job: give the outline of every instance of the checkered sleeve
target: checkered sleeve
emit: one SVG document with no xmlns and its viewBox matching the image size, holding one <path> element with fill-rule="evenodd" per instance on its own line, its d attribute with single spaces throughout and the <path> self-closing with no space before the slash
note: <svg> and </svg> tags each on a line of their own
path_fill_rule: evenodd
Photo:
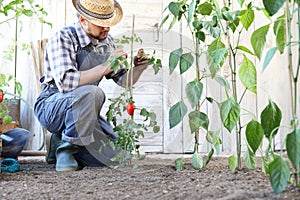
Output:
<svg viewBox="0 0 300 200">
<path fill-rule="evenodd" d="M 46 75 L 53 78 L 60 92 L 64 93 L 72 90 L 78 87 L 80 78 L 80 73 L 77 69 L 76 54 L 75 49 L 76 51 L 76 39 L 73 35 L 69 29 L 63 29 L 56 33 L 50 40 L 47 47 L 46 54 L 47 67 L 46 70 Z"/>
</svg>

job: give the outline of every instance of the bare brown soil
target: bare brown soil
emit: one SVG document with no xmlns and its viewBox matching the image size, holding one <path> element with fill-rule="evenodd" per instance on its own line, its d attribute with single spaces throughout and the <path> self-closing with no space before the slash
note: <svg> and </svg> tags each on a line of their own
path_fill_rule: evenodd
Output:
<svg viewBox="0 0 300 200">
<path fill-rule="evenodd" d="M 249 170 L 245 168 L 239 171 L 233 172 L 228 169 L 227 158 L 221 157 L 215 157 L 202 171 L 197 171 L 192 168 L 190 158 L 185 158 L 185 169 L 182 171 L 176 171 L 174 167 L 174 159 L 162 159 L 157 156 L 153 157 L 149 156 L 139 162 L 139 167 L 133 171 L 128 168 L 117 169 L 106 168 L 95 168 L 87 167 L 81 170 L 73 172 L 56 172 L 54 166 L 46 164 L 42 159 L 19 160 L 21 164 L 22 171 L 14 173 L 0 173 L 0 199 L 104 199 L 166 199 L 170 200 L 177 199 L 290 199 L 300 199 L 300 190 L 289 185 L 284 192 L 278 195 L 273 193 L 271 187 L 268 177 L 263 174 L 260 168 L 256 170 Z"/>
</svg>

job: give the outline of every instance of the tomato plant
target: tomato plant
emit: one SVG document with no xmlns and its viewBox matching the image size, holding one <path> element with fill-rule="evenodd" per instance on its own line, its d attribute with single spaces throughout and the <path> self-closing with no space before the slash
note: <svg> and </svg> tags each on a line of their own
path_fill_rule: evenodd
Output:
<svg viewBox="0 0 300 200">
<path fill-rule="evenodd" d="M 150 127 L 154 133 L 159 132 L 160 128 L 156 120 L 156 115 L 155 113 L 144 108 L 139 108 L 133 100 L 132 80 L 134 67 L 138 67 L 140 61 L 152 66 L 156 75 L 162 66 L 161 61 L 162 60 L 154 58 L 155 50 L 151 56 L 147 54 L 141 49 L 139 50 L 137 56 L 133 56 L 133 42 L 143 43 L 141 39 L 135 35 L 134 30 L 133 33 L 131 37 L 124 36 L 120 39 L 115 40 L 120 44 L 117 46 L 121 47 L 126 44 L 131 44 L 131 51 L 130 62 L 125 58 L 121 56 L 111 58 L 106 62 L 116 73 L 122 67 L 127 70 L 126 77 L 126 84 L 124 92 L 119 95 L 118 97 L 109 99 L 110 102 L 109 109 L 106 114 L 107 120 L 108 122 L 113 124 L 114 130 L 118 136 L 111 144 L 112 146 L 120 149 L 120 153 L 113 160 L 118 160 L 121 166 L 126 165 L 130 161 L 134 160 L 134 167 L 136 167 L 140 156 L 139 147 L 140 149 L 139 138 L 144 137 L 144 132 L 149 131 Z M 133 117 L 139 115 L 144 119 L 141 123 Z M 126 111 L 129 116 L 123 116 Z M 121 62 L 123 66 L 119 66 Z"/>
<path fill-rule="evenodd" d="M 121 93 L 119 97 L 108 99 L 111 103 L 108 110 L 106 114 L 108 122 L 112 123 L 114 127 L 114 132 L 115 130 L 118 135 L 115 141 L 110 144 L 113 146 L 117 146 L 121 150 L 119 154 L 114 159 L 119 161 L 121 165 L 125 165 L 128 161 L 135 160 L 137 161 L 139 157 L 139 149 L 140 147 L 139 142 L 139 138 L 144 137 L 144 132 L 149 131 L 150 127 L 154 133 L 159 132 L 160 128 L 157 123 L 156 118 L 156 113 L 149 111 L 145 108 L 141 108 L 135 107 L 133 103 L 128 103 L 127 95 L 128 91 L 124 91 L 126 92 Z M 123 120 L 119 120 L 119 118 L 124 117 L 124 113 L 128 110 L 128 105 L 130 105 L 130 112 L 132 115 L 134 110 L 139 111 L 137 114 L 144 119 L 142 123 L 137 122 L 131 114 L 129 118 L 124 118 Z M 127 152 L 135 152 L 138 154 L 131 154 Z"/>
</svg>

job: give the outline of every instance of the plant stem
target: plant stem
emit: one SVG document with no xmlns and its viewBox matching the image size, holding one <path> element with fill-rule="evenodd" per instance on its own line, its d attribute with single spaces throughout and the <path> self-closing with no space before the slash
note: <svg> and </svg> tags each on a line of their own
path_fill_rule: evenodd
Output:
<svg viewBox="0 0 300 200">
<path fill-rule="evenodd" d="M 296 74 L 294 74 L 294 71 L 292 61 L 293 57 L 292 52 L 291 45 L 288 45 L 288 67 L 290 76 L 291 94 L 292 116 L 293 114 L 292 121 L 292 125 L 293 131 L 297 132 L 298 123 L 297 116 L 297 86 L 299 70 L 300 56 L 300 54 L 298 56 L 298 63 L 296 69 Z M 291 36 L 292 31 L 291 26 L 292 16 L 290 12 L 289 6 L 289 2 L 287 0 L 286 5 L 286 11 L 287 29 L 288 39 L 287 43 L 291 44 L 291 42 L 292 34 Z M 296 187 L 299 183 L 298 174 L 295 173 L 294 176 L 295 181 L 294 183 Z M 300 26 L 298 22 L 298 39 L 300 39 Z M 297 171 L 299 167 L 294 167 L 294 170 Z M 300 15 L 300 13 L 298 9 L 298 18 Z M 300 47 L 298 47 L 298 52 L 300 53 Z"/>
<path fill-rule="evenodd" d="M 196 72 L 197 80 L 200 81 L 200 67 L 199 56 L 200 58 L 199 51 L 199 41 L 196 37 L 195 41 L 196 43 L 195 47 L 196 63 Z M 200 130 L 198 129 L 195 133 L 195 152 L 198 152 L 199 144 L 199 138 Z M 196 110 L 200 111 L 200 103 L 199 101 L 196 107 Z"/>
<path fill-rule="evenodd" d="M 240 169 L 242 168 L 241 155 L 241 125 L 240 116 L 237 124 L 235 128 L 236 130 L 236 139 L 237 151 L 237 155 L 238 169 Z M 236 54 L 234 53 L 232 53 L 233 61 L 233 65 L 232 80 L 233 96 L 236 102 L 237 102 L 237 92 L 236 75 L 236 69 L 237 71 L 236 62 Z"/>
<path fill-rule="evenodd" d="M 288 66 L 290 81 L 290 91 L 291 99 L 292 112 L 293 118 L 295 115 L 294 110 L 294 106 L 293 89 L 293 82 L 294 76 L 292 64 L 292 54 L 291 45 L 288 45 Z M 291 17 L 289 9 L 289 4 L 290 3 L 286 2 L 286 14 L 287 32 L 287 43 L 290 44 L 291 40 L 291 20 L 290 16 Z"/>
<path fill-rule="evenodd" d="M 229 35 L 229 30 L 226 30 L 226 34 L 228 43 L 229 50 L 228 51 L 228 55 L 229 65 L 231 70 L 232 86 L 232 91 L 234 99 L 238 104 L 237 94 L 236 75 L 237 68 L 236 59 L 236 50 L 234 50 L 231 44 L 230 33 Z M 238 169 L 241 169 L 242 167 L 241 154 L 241 125 L 240 116 L 237 124 L 235 127 L 236 133 L 237 157 Z M 238 43 L 240 39 L 240 33 L 242 32 L 239 32 L 238 39 Z M 224 3 L 225 5 L 225 0 Z M 233 64 L 232 62 L 233 60 Z"/>
</svg>

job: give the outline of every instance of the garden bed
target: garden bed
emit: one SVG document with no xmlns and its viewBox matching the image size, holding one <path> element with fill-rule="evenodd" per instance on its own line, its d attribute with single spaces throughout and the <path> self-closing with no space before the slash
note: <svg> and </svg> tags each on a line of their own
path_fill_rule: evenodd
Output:
<svg viewBox="0 0 300 200">
<path fill-rule="evenodd" d="M 139 162 L 139 167 L 134 171 L 127 168 L 120 169 L 102 168 L 92 168 L 88 167 L 79 171 L 71 172 L 56 172 L 54 165 L 49 165 L 44 162 L 42 157 L 19 159 L 21 165 L 22 171 L 14 173 L 0 173 L 0 183 L 1 199 L 109 199 L 196 199 L 300 199 L 300 190 L 289 185 L 286 190 L 278 195 L 273 193 L 270 185 L 269 178 L 262 173 L 259 167 L 255 170 L 249 170 L 245 168 L 239 171 L 233 172 L 228 168 L 227 158 L 223 157 L 214 157 L 210 163 L 201 171 L 197 171 L 192 168 L 190 156 L 184 158 L 186 168 L 182 171 L 176 171 L 173 161 L 181 155 L 169 156 L 164 154 L 162 155 L 147 155 L 146 159 Z"/>
</svg>

